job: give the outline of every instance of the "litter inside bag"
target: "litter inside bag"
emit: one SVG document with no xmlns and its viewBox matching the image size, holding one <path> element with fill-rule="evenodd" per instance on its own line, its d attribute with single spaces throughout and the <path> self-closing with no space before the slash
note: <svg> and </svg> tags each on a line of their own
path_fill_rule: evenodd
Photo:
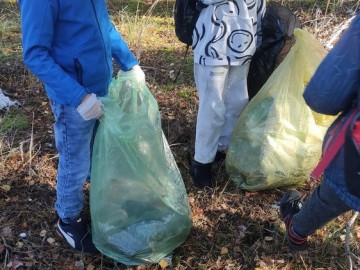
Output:
<svg viewBox="0 0 360 270">
<path fill-rule="evenodd" d="M 307 106 L 302 96 L 305 87 L 311 78 L 317 67 L 322 60 L 326 53 L 322 45 L 307 32 L 300 29 L 295 29 L 296 42 L 284 60 L 277 68 L 259 92 L 249 103 L 241 115 L 234 130 L 226 158 L 226 169 L 232 180 L 241 188 L 248 190 L 260 190 L 295 184 L 305 181 L 320 159 L 322 143 L 325 132 L 335 117 L 316 114 Z"/>
<path fill-rule="evenodd" d="M 187 239 L 191 226 L 190 209 L 184 184 L 178 168 L 162 130 L 159 111 L 156 101 L 144 83 L 138 83 L 133 73 L 129 72 L 120 72 L 118 78 L 114 79 L 109 89 L 109 96 L 103 99 L 104 111 L 95 139 L 93 151 L 90 196 L 93 241 L 96 247 L 104 254 L 126 265 L 136 265 L 148 263 L 155 263 L 164 258 Z"/>
</svg>

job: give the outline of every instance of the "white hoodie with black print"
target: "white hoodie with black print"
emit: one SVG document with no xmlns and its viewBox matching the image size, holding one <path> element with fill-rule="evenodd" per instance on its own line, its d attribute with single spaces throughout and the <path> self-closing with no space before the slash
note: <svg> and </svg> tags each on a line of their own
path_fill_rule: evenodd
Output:
<svg viewBox="0 0 360 270">
<path fill-rule="evenodd" d="M 193 34 L 193 44 L 194 62 L 199 64 L 215 66 L 220 65 L 242 65 L 250 61 L 256 49 L 261 43 L 261 21 L 265 12 L 265 0 L 203 0 L 202 3 L 209 5 L 202 10 L 196 24 Z"/>
</svg>

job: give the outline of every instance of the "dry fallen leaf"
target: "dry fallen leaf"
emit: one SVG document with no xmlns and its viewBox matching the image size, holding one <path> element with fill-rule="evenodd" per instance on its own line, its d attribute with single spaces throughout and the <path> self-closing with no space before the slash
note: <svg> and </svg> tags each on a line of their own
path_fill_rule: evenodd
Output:
<svg viewBox="0 0 360 270">
<path fill-rule="evenodd" d="M 31 268 L 33 265 L 33 263 L 31 262 L 25 262 L 25 264 L 24 264 L 27 268 Z"/>
<path fill-rule="evenodd" d="M 89 264 L 86 268 L 86 270 L 94 270 L 95 268 L 96 267 L 91 264 Z"/>
<path fill-rule="evenodd" d="M 164 269 L 168 266 L 168 262 L 166 260 L 162 260 L 158 263 L 161 268 Z"/>
<path fill-rule="evenodd" d="M 54 255 L 53 253 L 52 258 L 56 260 L 57 259 L 59 258 L 59 254 L 57 253 L 55 254 Z"/>
<path fill-rule="evenodd" d="M 0 185 L 0 189 L 1 189 L 7 192 L 8 191 L 12 188 L 8 185 Z"/>
<path fill-rule="evenodd" d="M 13 236 L 12 235 L 12 230 L 11 228 L 7 226 L 8 227 L 5 227 L 1 230 L 0 235 L 1 236 L 6 238 L 7 237 Z"/>
<path fill-rule="evenodd" d="M 75 268 L 78 270 L 82 270 L 86 267 L 84 267 L 84 262 L 81 260 L 77 261 L 75 261 Z"/>
<path fill-rule="evenodd" d="M 185 102 L 180 102 L 179 105 L 180 109 L 185 109 L 187 107 L 187 103 Z"/>
<path fill-rule="evenodd" d="M 221 250 L 220 254 L 221 252 L 221 256 L 222 255 L 228 254 L 228 248 L 224 247 L 222 247 Z"/>
</svg>

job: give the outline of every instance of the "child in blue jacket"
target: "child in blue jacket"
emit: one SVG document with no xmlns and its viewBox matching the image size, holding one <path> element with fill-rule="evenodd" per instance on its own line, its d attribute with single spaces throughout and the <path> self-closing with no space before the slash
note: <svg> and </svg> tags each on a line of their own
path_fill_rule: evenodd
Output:
<svg viewBox="0 0 360 270">
<path fill-rule="evenodd" d="M 348 30 L 344 33 L 342 38 L 328 54 L 318 68 L 305 90 L 304 95 L 305 100 L 310 107 L 315 111 L 322 114 L 335 115 L 341 113 L 328 130 L 324 140 L 323 150 L 328 147 L 331 147 L 330 140 L 338 135 L 344 124 L 355 109 L 360 98 L 360 14 L 353 21 Z M 319 186 L 314 190 L 304 204 L 301 198 L 301 194 L 295 190 L 291 190 L 285 193 L 280 203 L 280 214 L 286 225 L 288 245 L 292 250 L 304 250 L 307 246 L 307 237 L 333 219 L 347 211 L 353 209 L 360 212 L 360 198 L 354 195 L 346 184 L 345 179 L 344 147 L 342 147 L 335 157 L 324 171 L 323 180 Z"/>
<path fill-rule="evenodd" d="M 72 0 L 53 1 L 47 0 L 19 0 L 21 19 L 23 54 L 24 62 L 29 68 L 43 83 L 51 103 L 51 107 L 55 118 L 54 130 L 56 147 L 59 153 L 59 157 L 57 177 L 57 194 L 55 206 L 59 219 L 57 226 L 57 232 L 73 249 L 87 253 L 93 253 L 98 252 L 93 244 L 88 224 L 80 218 L 83 207 L 83 186 L 90 173 L 92 139 L 96 129 L 96 124 L 102 113 L 101 103 L 98 98 L 106 95 L 109 83 L 113 74 L 112 58 L 114 58 L 122 70 L 127 71 L 134 68 L 140 78 L 145 79 L 144 74 L 140 68 L 136 59 L 110 20 L 106 5 L 105 0 L 76 1 Z"/>
</svg>

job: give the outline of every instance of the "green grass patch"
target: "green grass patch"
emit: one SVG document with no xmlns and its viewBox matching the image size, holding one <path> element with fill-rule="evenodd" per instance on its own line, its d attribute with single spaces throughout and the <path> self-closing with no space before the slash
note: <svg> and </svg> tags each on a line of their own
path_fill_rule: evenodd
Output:
<svg viewBox="0 0 360 270">
<path fill-rule="evenodd" d="M 186 89 L 181 89 L 179 92 L 179 96 L 182 98 L 188 98 L 192 96 L 192 94 L 193 90 L 189 89 L 184 88 Z"/>
<path fill-rule="evenodd" d="M 173 42 L 167 42 L 165 37 L 170 37 L 173 39 L 172 35 L 174 30 L 173 23 L 172 19 L 168 18 L 155 17 L 151 16 L 135 16 L 124 11 L 118 11 L 117 13 L 113 14 L 112 19 L 116 27 L 124 38 L 124 39 L 129 46 L 135 46 L 144 50 L 149 48 L 154 49 L 158 48 L 162 48 L 165 46 L 170 46 Z"/>
<path fill-rule="evenodd" d="M 174 91 L 175 87 L 176 89 L 176 84 L 174 83 L 168 83 L 164 85 L 163 84 L 162 89 L 163 91 L 168 92 Z"/>
<path fill-rule="evenodd" d="M 28 129 L 31 125 L 24 113 L 20 109 L 16 108 L 14 109 L 12 108 L 7 111 L 2 119 L 0 117 L 0 134 L 4 134 L 10 132 L 15 132 L 24 130 Z"/>
<path fill-rule="evenodd" d="M 175 256 L 173 260 L 174 260 L 174 264 L 176 265 L 180 264 L 181 260 L 180 256 Z"/>
<path fill-rule="evenodd" d="M 19 61 L 22 59 L 22 53 L 21 51 L 17 51 L 12 53 L 6 54 L 0 54 L 0 62 L 4 63 L 5 62 L 12 60 Z"/>
<path fill-rule="evenodd" d="M 21 51 L 20 24 L 20 15 L 18 7 L 16 1 L 5 1 L 0 3 L 0 56 L 6 56 L 15 54 Z"/>
</svg>

